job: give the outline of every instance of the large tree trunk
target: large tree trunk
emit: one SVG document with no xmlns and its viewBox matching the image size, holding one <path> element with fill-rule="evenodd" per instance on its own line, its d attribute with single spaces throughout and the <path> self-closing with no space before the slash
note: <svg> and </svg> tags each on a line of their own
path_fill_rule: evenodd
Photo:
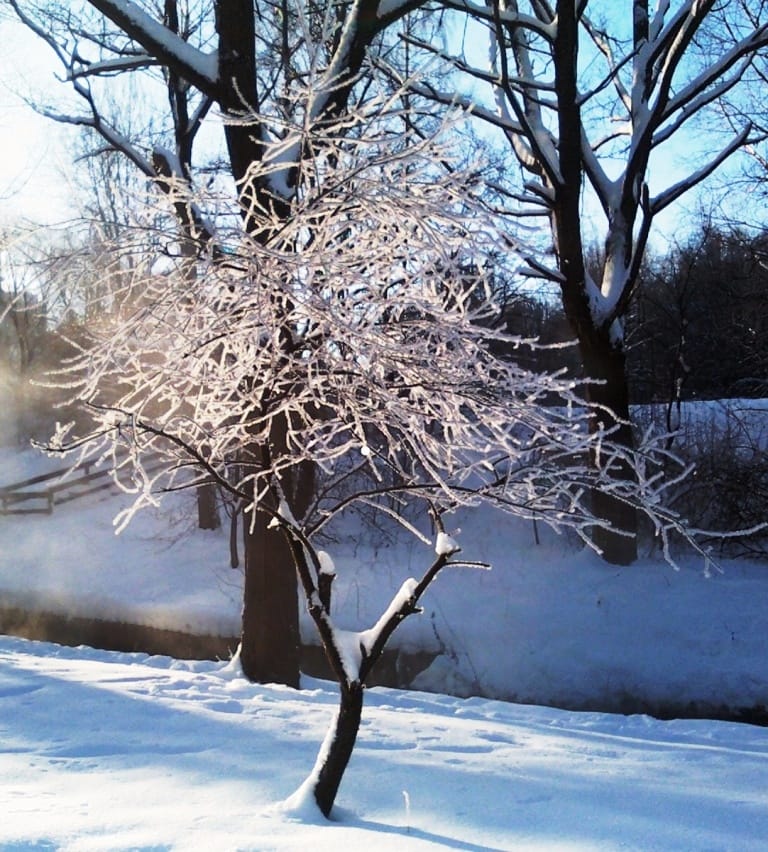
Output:
<svg viewBox="0 0 768 852">
<path fill-rule="evenodd" d="M 245 560 L 245 575 L 242 620 L 241 649 L 241 664 L 244 675 L 251 681 L 262 683 L 278 683 L 298 688 L 300 680 L 300 640 L 298 583 L 295 558 L 288 539 L 279 527 L 271 523 L 272 517 L 269 512 L 256 510 L 255 517 L 250 512 L 243 516 Z M 283 494 L 294 517 L 302 519 L 314 494 L 314 464 L 305 461 L 282 473 Z M 256 449 L 257 455 L 285 452 L 285 437 L 286 423 L 275 417 L 269 445 Z"/>
<path fill-rule="evenodd" d="M 245 554 L 241 644 L 241 663 L 243 674 L 252 682 L 285 684 L 298 689 L 300 676 L 299 666 L 300 644 L 297 577 L 293 558 L 284 536 L 278 529 L 269 527 L 270 516 L 263 512 L 242 515 Z M 226 124 L 225 133 L 232 174 L 236 181 L 245 229 L 249 234 L 258 231 L 259 215 L 270 209 L 282 220 L 290 215 L 289 206 L 259 183 L 247 179 L 249 168 L 261 161 L 265 149 L 258 122 L 248 123 L 241 120 L 245 114 L 257 115 L 260 107 L 256 86 L 255 31 L 255 12 L 252 0 L 233 0 L 228 4 L 221 4 L 217 11 L 216 24 L 219 40 L 219 75 L 223 87 L 218 99 L 224 113 L 236 119 Z M 252 448 L 256 458 L 268 448 Z M 278 440 L 273 450 L 280 451 L 282 442 Z"/>
<path fill-rule="evenodd" d="M 323 746 L 325 754 L 321 756 L 322 763 L 319 767 L 314 789 L 314 794 L 317 804 L 324 816 L 329 817 L 344 773 L 353 751 L 360 724 L 364 695 L 364 687 L 358 680 L 350 684 L 341 687 L 339 709 L 328 738 Z"/>
<path fill-rule="evenodd" d="M 589 308 L 583 284 L 570 282 L 563 286 L 563 301 L 567 317 L 577 337 L 587 383 L 587 399 L 598 407 L 590 421 L 590 427 L 594 434 L 600 430 L 610 433 L 610 440 L 631 451 L 634 447 L 634 437 L 630 421 L 628 381 L 626 371 L 626 356 L 620 342 L 612 340 L 610 330 L 595 327 Z M 637 511 L 623 501 L 595 489 L 592 494 L 592 507 L 594 514 L 612 528 L 599 527 L 594 530 L 593 540 L 607 562 L 618 565 L 628 565 L 636 560 L 638 522 Z M 629 481 L 635 477 L 631 464 L 617 463 L 611 471 L 611 477 L 618 481 Z"/>
<path fill-rule="evenodd" d="M 221 525 L 221 521 L 217 505 L 215 485 L 207 483 L 197 487 L 198 526 L 200 529 L 211 530 L 219 529 Z"/>
<path fill-rule="evenodd" d="M 241 665 L 244 676 L 254 683 L 281 683 L 298 689 L 300 674 L 300 641 L 297 580 L 293 558 L 285 537 L 279 529 L 268 527 L 269 516 L 258 511 L 254 519 L 250 514 L 243 516 L 245 548 L 245 575 L 243 599 L 241 645 Z"/>
<path fill-rule="evenodd" d="M 611 342 L 608 334 L 593 333 L 580 339 L 580 346 L 588 379 L 596 380 L 588 384 L 587 394 L 589 401 L 599 406 L 590 419 L 592 432 L 600 430 L 611 431 L 610 440 L 630 450 L 634 447 L 634 439 L 630 419 L 625 353 L 621 347 Z M 609 524 L 612 529 L 597 527 L 592 537 L 595 544 L 601 550 L 606 561 L 618 565 L 629 565 L 637 559 L 637 511 L 623 501 L 595 489 L 592 495 L 592 508 L 595 515 Z M 613 479 L 628 480 L 635 478 L 631 465 L 620 463 L 612 473 Z"/>
<path fill-rule="evenodd" d="M 610 328 L 597 326 L 588 295 L 582 235 L 582 186 L 584 179 L 582 153 L 582 123 L 578 82 L 579 24 L 576 5 L 570 0 L 557 0 L 558 26 L 554 47 L 559 146 L 560 174 L 546 176 L 554 185 L 555 202 L 552 211 L 552 228 L 557 250 L 560 271 L 563 277 L 561 288 L 564 310 L 578 340 L 587 378 L 597 380 L 588 387 L 589 400 L 608 409 L 598 411 L 592 419 L 590 428 L 612 430 L 610 439 L 630 448 L 634 445 L 630 424 L 624 351 L 611 340 Z M 627 565 L 636 559 L 637 514 L 622 501 L 595 490 L 592 496 L 594 514 L 615 530 L 627 532 L 631 537 L 603 528 L 596 528 L 592 539 L 609 563 Z M 621 480 L 632 475 L 631 467 L 621 465 L 612 474 Z"/>
</svg>

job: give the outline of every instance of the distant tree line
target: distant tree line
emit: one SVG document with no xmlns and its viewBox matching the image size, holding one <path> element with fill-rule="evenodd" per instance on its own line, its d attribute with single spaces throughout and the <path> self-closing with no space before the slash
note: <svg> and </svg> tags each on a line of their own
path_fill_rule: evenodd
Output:
<svg viewBox="0 0 768 852">
<path fill-rule="evenodd" d="M 762 397 L 768 395 L 768 237 L 762 233 L 754 236 L 739 230 L 726 230 L 703 224 L 685 243 L 673 247 L 665 254 L 652 256 L 645 268 L 627 317 L 627 344 L 631 393 L 635 402 L 663 402 L 673 399 L 719 399 L 739 397 Z"/>
<path fill-rule="evenodd" d="M 651 253 L 643 268 L 625 320 L 630 401 L 634 404 L 661 403 L 702 399 L 758 398 L 768 396 L 768 236 L 702 223 L 684 242 L 670 247 L 667 251 Z M 508 355 L 531 368 L 549 371 L 566 368 L 571 375 L 583 376 L 583 366 L 578 346 L 571 345 L 573 334 L 560 301 L 537 292 L 501 284 L 499 288 L 501 320 L 507 332 L 537 340 L 543 347 L 518 350 Z M 563 344 L 561 348 L 552 348 L 552 344 Z"/>
</svg>

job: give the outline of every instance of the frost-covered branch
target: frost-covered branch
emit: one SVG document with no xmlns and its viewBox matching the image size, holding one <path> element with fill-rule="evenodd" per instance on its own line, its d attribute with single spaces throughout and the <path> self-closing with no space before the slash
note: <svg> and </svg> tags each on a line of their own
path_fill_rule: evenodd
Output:
<svg viewBox="0 0 768 852">
<path fill-rule="evenodd" d="M 172 453 L 190 446 L 193 460 L 215 471 L 240 471 L 232 486 L 256 508 L 275 482 L 302 461 L 311 461 L 340 487 L 350 466 L 362 469 L 372 484 L 358 490 L 361 501 L 386 493 L 412 494 L 451 505 L 467 505 L 485 498 L 526 517 L 548 517 L 555 526 L 585 531 L 598 522 L 589 508 L 588 490 L 601 486 L 651 512 L 629 484 L 610 484 L 608 473 L 614 461 L 594 471 L 584 462 L 590 451 L 589 412 L 570 378 L 532 373 L 493 353 L 500 345 L 523 348 L 532 344 L 497 331 L 488 258 L 497 247 L 496 227 L 483 204 L 472 202 L 475 173 L 436 171 L 435 156 L 450 156 L 430 139 L 404 149 L 386 135 L 389 112 L 365 115 L 369 135 L 342 143 L 321 139 L 292 217 L 269 238 L 234 235 L 225 242 L 227 262 L 201 262 L 194 281 L 179 272 L 152 273 L 153 264 L 135 265 L 140 277 L 124 292 L 125 309 L 98 332 L 94 347 L 67 371 L 78 381 L 78 396 L 98 410 L 98 434 L 110 427 L 114 440 L 137 452 Z M 351 500 L 329 487 L 302 524 L 308 532 Z M 149 480 L 154 490 L 173 485 L 174 473 L 166 471 Z M 268 452 L 243 457 L 243 447 L 268 447 Z"/>
<path fill-rule="evenodd" d="M 220 229 L 223 259 L 199 258 L 195 277 L 163 255 L 136 258 L 118 309 L 93 331 L 93 341 L 60 377 L 94 417 L 90 434 L 60 435 L 57 447 L 81 447 L 92 438 L 93 452 L 119 458 L 115 474 L 136 497 L 123 520 L 170 489 L 213 480 L 284 534 L 311 614 L 342 692 L 338 728 L 313 784 L 318 805 L 327 814 L 354 742 L 365 680 L 396 626 L 418 610 L 418 601 L 442 569 L 457 562 L 458 543 L 441 527 L 444 512 L 489 502 L 516 517 L 531 518 L 590 541 L 590 531 L 608 523 L 592 510 L 596 490 L 643 512 L 665 544 L 686 527 L 664 502 L 665 483 L 658 475 L 661 456 L 652 441 L 632 451 L 615 442 L 607 411 L 588 405 L 573 378 L 527 370 L 514 353 L 538 344 L 498 330 L 491 262 L 499 247 L 499 223 L 478 196 L 478 169 L 462 169 L 447 144 L 453 126 L 447 122 L 434 137 L 405 140 L 392 132 L 393 110 L 389 95 L 344 118 L 344 134 L 327 125 L 327 134 L 304 141 L 312 155 L 303 159 L 290 215 L 255 232 Z M 424 512 L 410 524 L 423 541 L 425 520 L 435 523 L 434 551 L 421 579 L 406 583 L 374 626 L 357 634 L 338 630 L 331 615 L 332 559 L 320 551 L 317 531 L 356 505 L 368 506 L 393 495 Z M 290 493 L 297 468 L 313 463 L 321 485 L 300 513 Z M 616 478 L 614 470 L 630 465 L 635 478 Z M 588 424 L 597 417 L 609 423 L 596 433 Z M 262 180 L 256 164 L 249 177 Z"/>
</svg>

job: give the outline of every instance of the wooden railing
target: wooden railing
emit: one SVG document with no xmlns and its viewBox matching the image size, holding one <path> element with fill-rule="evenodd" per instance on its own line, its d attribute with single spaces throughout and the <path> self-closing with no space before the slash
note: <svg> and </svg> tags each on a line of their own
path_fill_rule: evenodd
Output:
<svg viewBox="0 0 768 852">
<path fill-rule="evenodd" d="M 21 481 L 0 487 L 0 515 L 52 514 L 54 506 L 61 505 L 99 492 L 117 489 L 110 469 L 91 470 L 95 462 L 84 462 L 74 468 L 62 468 Z M 147 472 L 155 472 L 163 463 L 159 461 L 145 465 Z M 74 475 L 81 471 L 81 476 Z M 67 474 L 71 475 L 65 480 Z"/>
</svg>

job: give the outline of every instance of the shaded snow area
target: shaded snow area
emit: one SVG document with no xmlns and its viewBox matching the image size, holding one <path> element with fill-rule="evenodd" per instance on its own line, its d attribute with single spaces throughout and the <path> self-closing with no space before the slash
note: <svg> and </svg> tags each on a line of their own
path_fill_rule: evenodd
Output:
<svg viewBox="0 0 768 852">
<path fill-rule="evenodd" d="M 129 495 L 100 493 L 55 508 L 53 515 L 40 514 L 0 516 L 0 605 L 42 610 L 66 615 L 101 618 L 204 634 L 230 636 L 238 634 L 242 576 L 229 568 L 227 542 L 224 534 L 195 530 L 195 506 L 191 496 L 175 496 L 158 510 L 144 512 L 119 536 L 115 535 L 113 520 L 119 510 L 131 504 Z M 0 486 L 61 467 L 61 461 L 48 459 L 33 450 L 15 454 L 0 450 Z M 24 505 L 35 508 L 42 506 L 39 500 Z"/>
<path fill-rule="evenodd" d="M 709 714 L 768 705 L 768 606 L 768 565 L 740 560 L 722 562 L 723 574 L 710 569 L 700 557 L 684 559 L 676 572 L 657 557 L 646 557 L 630 568 L 611 567 L 565 540 L 539 529 L 539 546 L 532 526 L 485 511 L 445 521 L 462 550 L 460 558 L 490 562 L 494 569 L 446 568 L 423 598 L 424 614 L 407 618 L 390 643 L 405 650 L 426 650 L 441 655 L 411 683 L 415 688 L 464 696 L 475 695 L 569 708 L 626 712 L 651 711 L 663 715 Z M 237 636 L 243 573 L 229 568 L 228 529 L 213 533 L 194 529 L 195 505 L 191 495 L 174 495 L 158 511 L 143 511 L 119 537 L 114 535 L 112 519 L 128 498 L 95 496 L 56 508 L 52 516 L 0 517 L 0 605 L 123 621 L 202 634 Z M 349 523 L 324 544 L 338 576 L 334 590 L 334 617 L 340 629 L 355 634 L 373 626 L 409 576 L 417 577 L 434 561 L 434 548 L 390 530 Z M 40 470 L 39 454 L 0 456 L 0 485 Z M 305 615 L 304 641 L 315 641 L 314 627 Z"/>
<path fill-rule="evenodd" d="M 165 658 L 68 648 L 0 636 L 0 848 L 83 850 L 139 849 L 216 850 L 495 850 L 763 850 L 768 836 L 768 729 L 736 723 L 697 721 L 662 722 L 646 717 L 583 713 L 376 688 L 368 691 L 360 737 L 330 822 L 284 804 L 309 771 L 337 701 L 334 693 L 322 682 L 306 680 L 303 691 L 249 684 L 228 663 L 180 662 Z"/>
</svg>

